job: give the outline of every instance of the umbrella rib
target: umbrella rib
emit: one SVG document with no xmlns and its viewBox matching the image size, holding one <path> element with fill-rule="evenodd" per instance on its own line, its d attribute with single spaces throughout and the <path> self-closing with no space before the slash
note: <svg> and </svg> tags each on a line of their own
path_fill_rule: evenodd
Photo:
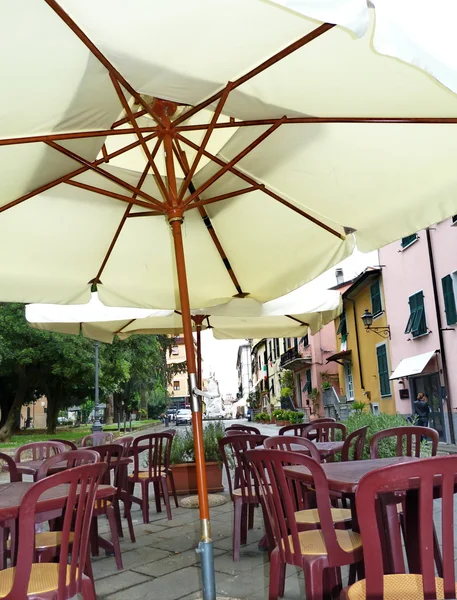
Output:
<svg viewBox="0 0 457 600">
<path fill-rule="evenodd" d="M 134 198 L 120 194 L 94 186 L 80 182 L 71 180 L 64 181 L 65 184 L 80 188 L 94 193 L 122 201 L 122 202 L 139 206 L 143 208 L 148 208 L 152 205 L 145 201 L 137 200 Z M 164 214 L 162 210 L 161 214 Z"/>
<path fill-rule="evenodd" d="M 45 143 L 46 144 L 61 153 L 87 167 L 103 177 L 130 191 L 139 195 L 143 198 L 151 203 L 151 205 L 160 210 L 163 205 L 159 200 L 133 186 L 127 182 L 96 166 L 94 162 L 90 162 L 79 155 L 64 147 L 51 141 Z"/>
<path fill-rule="evenodd" d="M 418 117 L 414 118 L 398 117 L 394 118 L 372 117 L 318 117 L 311 116 L 307 117 L 287 117 L 284 121 L 284 125 L 293 124 L 317 124 L 324 123 L 345 124 L 343 123 L 354 124 L 358 123 L 365 124 L 457 124 L 457 118 L 453 117 L 448 117 L 444 118 L 438 117 Z M 273 118 L 270 119 L 246 120 L 223 122 L 217 123 L 213 129 L 235 128 L 268 125 L 272 124 L 277 120 Z M 184 125 L 175 129 L 180 132 L 191 131 L 197 131 L 206 129 L 207 124 L 197 124 L 193 125 Z"/>
<path fill-rule="evenodd" d="M 131 202 L 125 211 L 112 240 L 103 260 L 97 274 L 93 280 L 88 283 L 99 283 L 103 271 L 110 257 L 116 243 L 129 215 L 134 203 L 133 201 L 136 200 L 136 193 L 132 195 Z M 147 164 L 138 182 L 138 187 L 141 188 L 146 178 L 149 167 Z M 158 150 L 159 140 L 156 145 Z"/>
<path fill-rule="evenodd" d="M 114 122 L 111 127 L 114 128 L 126 123 L 130 122 L 130 119 L 126 116 Z M 140 117 L 146 114 L 148 112 L 144 109 L 143 109 L 136 111 L 133 115 L 135 119 Z"/>
<path fill-rule="evenodd" d="M 232 91 L 257 75 L 304 46 L 328 31 L 334 27 L 334 24 L 324 23 L 306 35 L 275 54 L 265 61 L 239 78 L 232 82 Z M 198 104 L 178 118 L 174 123 L 178 125 L 209 105 L 218 100 L 224 92 L 225 88 Z"/>
<path fill-rule="evenodd" d="M 256 186 L 252 186 L 231 192 L 230 192 L 202 200 L 194 201 L 186 207 L 186 211 L 197 207 L 203 206 L 221 201 L 228 198 L 231 198 L 246 194 L 263 188 L 264 186 L 260 184 Z"/>
<path fill-rule="evenodd" d="M 118 79 L 111 73 L 110 76 L 115 90 L 126 113 L 130 120 L 130 122 L 135 133 L 141 144 L 143 151 L 156 178 L 156 181 L 161 192 L 164 200 L 167 201 L 168 197 L 167 191 L 162 178 L 146 143 L 143 137 L 139 127 L 134 117 L 130 107 L 120 86 Z"/>
<path fill-rule="evenodd" d="M 34 197 L 39 194 L 60 184 L 89 170 L 89 167 L 85 166 L 80 168 L 39 187 L 32 191 L 0 207 L 0 213 L 16 206 L 25 201 Z M 140 141 L 136 141 L 122 148 L 111 153 L 105 158 L 98 159 L 91 164 L 96 166 L 103 163 L 112 158 L 114 158 L 138 146 Z M 148 140 L 156 137 L 156 134 L 152 134 L 146 138 Z"/>
<path fill-rule="evenodd" d="M 243 150 L 227 163 L 216 173 L 212 176 L 188 197 L 184 203 L 184 207 L 188 205 L 195 197 L 199 195 L 214 183 L 248 154 L 279 128 L 284 121 L 284 117 L 278 120 Z M 203 148 L 203 153 L 206 152 Z"/>
<path fill-rule="evenodd" d="M 162 124 L 162 120 L 155 113 L 135 90 L 107 58 L 84 32 L 69 15 L 58 3 L 56 0 L 44 0 L 49 7 L 57 14 L 104 67 L 120 81 L 125 88 L 135 99 L 151 116 L 156 122 Z"/>
<path fill-rule="evenodd" d="M 132 135 L 135 130 L 128 128 L 122 129 L 114 129 L 87 131 L 70 132 L 62 133 L 55 133 L 31 136 L 25 136 L 21 137 L 0 139 L 0 146 L 16 145 L 41 142 L 77 139 L 83 139 L 93 137 L 103 137 L 123 135 Z M 141 128 L 139 129 L 144 133 L 157 132 L 157 126 Z"/>
<path fill-rule="evenodd" d="M 209 234 L 217 250 L 237 292 L 237 295 L 247 295 L 243 291 L 229 260 L 221 244 L 208 215 L 203 206 L 197 207 Z M 185 174 L 189 171 L 189 166 L 185 152 L 181 148 L 177 139 L 173 145 L 173 149 L 181 168 Z M 195 190 L 194 186 L 191 180 L 190 180 L 188 185 L 190 190 Z"/>
<path fill-rule="evenodd" d="M 179 191 L 179 201 L 181 202 L 196 170 L 206 147 L 213 132 L 215 126 L 230 92 L 232 88 L 230 81 L 225 88 L 212 117 L 210 124 L 207 128 L 206 132 L 190 168 L 183 182 Z"/>
<path fill-rule="evenodd" d="M 301 209 L 297 207 L 274 192 L 264 186 L 260 189 L 266 194 L 303 217 L 317 225 L 333 235 L 343 240 L 344 236 L 343 235 L 319 220 Z M 258 182 L 238 169 L 232 167 L 228 170 L 251 185 L 258 185 Z M 227 163 L 221 159 L 205 150 L 204 155 L 220 165 L 226 165 Z M 178 134 L 176 137 L 192 148 L 196 149 L 197 145 L 192 142 L 185 137 Z"/>
<path fill-rule="evenodd" d="M 301 320 L 297 318 L 287 314 L 288 315 L 283 315 L 286 317 L 304 326 L 308 326 L 309 328 L 309 323 L 301 321 Z"/>
</svg>

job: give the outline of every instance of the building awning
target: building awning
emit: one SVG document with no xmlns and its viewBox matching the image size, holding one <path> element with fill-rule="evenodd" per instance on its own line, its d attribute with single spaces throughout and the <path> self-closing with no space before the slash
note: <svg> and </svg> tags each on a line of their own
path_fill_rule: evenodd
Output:
<svg viewBox="0 0 457 600">
<path fill-rule="evenodd" d="M 327 363 L 332 362 L 336 362 L 342 364 L 342 361 L 350 361 L 351 359 L 351 355 L 352 351 L 350 350 L 343 350 L 328 357 L 326 361 Z"/>
<path fill-rule="evenodd" d="M 422 373 L 425 368 L 431 359 L 434 355 L 436 351 L 431 351 L 411 357 L 403 359 L 394 371 L 390 378 L 392 380 L 419 374 Z"/>
</svg>

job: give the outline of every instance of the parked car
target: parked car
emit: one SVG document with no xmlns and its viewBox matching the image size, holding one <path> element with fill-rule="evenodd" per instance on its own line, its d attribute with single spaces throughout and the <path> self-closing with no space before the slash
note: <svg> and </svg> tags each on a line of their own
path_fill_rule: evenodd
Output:
<svg viewBox="0 0 457 600">
<path fill-rule="evenodd" d="M 170 421 L 174 421 L 176 416 L 177 409 L 173 408 L 169 408 L 168 410 L 167 408 L 166 414 L 168 417 Z"/>
<path fill-rule="evenodd" d="M 179 409 L 176 413 L 175 417 L 176 425 L 185 424 L 190 424 L 192 420 L 192 413 L 190 409 Z"/>
</svg>

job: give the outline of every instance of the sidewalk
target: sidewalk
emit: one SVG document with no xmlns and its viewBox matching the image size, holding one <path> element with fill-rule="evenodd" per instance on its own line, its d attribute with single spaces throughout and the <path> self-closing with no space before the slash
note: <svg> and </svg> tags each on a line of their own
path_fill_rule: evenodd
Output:
<svg viewBox="0 0 457 600">
<path fill-rule="evenodd" d="M 139 510 L 132 511 L 137 541 L 133 545 L 124 526 L 124 538 L 121 543 L 124 571 L 117 572 L 113 556 L 93 558 L 93 568 L 96 581 L 97 598 L 109 600 L 146 600 L 159 598 L 163 600 L 194 599 L 201 597 L 201 576 L 198 556 L 195 550 L 200 538 L 198 509 L 185 509 L 172 507 L 173 519 L 168 521 L 164 513 L 156 514 L 153 500 L 150 509 L 151 524 L 144 525 Z M 260 508 L 256 510 L 255 527 L 248 534 L 248 544 L 242 547 L 239 562 L 234 563 L 232 559 L 232 539 L 233 517 L 232 504 L 230 500 L 224 505 L 211 509 L 212 531 L 214 546 L 217 594 L 241 599 L 264 600 L 268 597 L 268 582 L 269 566 L 267 553 L 258 550 L 257 544 L 264 534 Z M 288 567 L 285 594 L 285 600 L 304 600 L 303 573 L 292 567 Z M 100 521 L 100 532 L 103 536 L 108 530 L 106 522 Z"/>
</svg>

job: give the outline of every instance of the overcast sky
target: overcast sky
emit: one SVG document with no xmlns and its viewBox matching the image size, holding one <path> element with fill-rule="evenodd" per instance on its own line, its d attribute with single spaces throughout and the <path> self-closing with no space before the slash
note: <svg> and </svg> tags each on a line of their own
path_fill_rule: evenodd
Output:
<svg viewBox="0 0 457 600">
<path fill-rule="evenodd" d="M 211 330 L 204 330 L 202 336 L 203 376 L 208 377 L 210 372 L 214 372 L 219 385 L 221 395 L 230 393 L 235 395 L 237 391 L 237 383 L 236 362 L 238 347 L 243 340 L 214 340 Z M 377 251 L 366 254 L 356 251 L 353 255 L 323 274 L 313 281 L 306 285 L 311 289 L 328 289 L 336 284 L 335 269 L 339 267 L 343 268 L 344 280 L 350 280 L 360 273 L 368 266 L 375 266 L 379 264 Z"/>
</svg>

